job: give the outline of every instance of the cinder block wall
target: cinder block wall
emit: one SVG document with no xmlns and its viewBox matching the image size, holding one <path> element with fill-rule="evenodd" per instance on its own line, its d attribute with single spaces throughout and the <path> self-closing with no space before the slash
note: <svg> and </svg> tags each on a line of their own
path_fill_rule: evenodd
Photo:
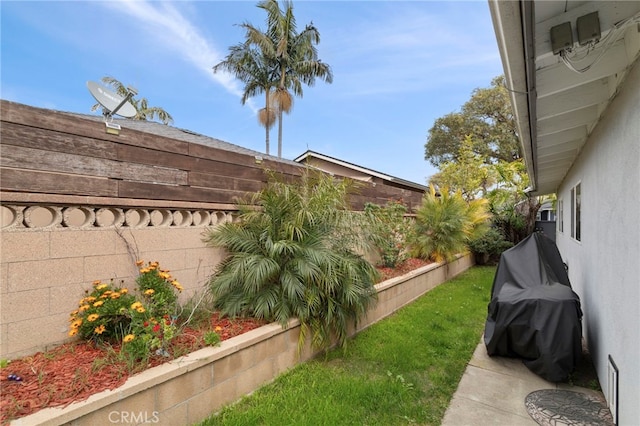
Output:
<svg viewBox="0 0 640 426">
<path fill-rule="evenodd" d="M 212 225 L 211 221 L 180 226 L 168 222 L 161 226 L 113 226 L 96 227 L 95 223 L 76 228 L 63 226 L 54 221 L 46 226 L 31 229 L 8 225 L 1 231 L 0 270 L 0 357 L 11 359 L 35 353 L 67 341 L 69 313 L 75 309 L 85 290 L 91 290 L 93 280 L 124 282 L 124 286 L 134 291 L 138 269 L 135 265 L 135 260 L 158 261 L 163 269 L 167 269 L 185 287 L 181 297 L 182 302 L 203 290 L 215 266 L 222 259 L 223 253 L 220 249 L 208 248 L 202 241 L 204 232 Z M 219 211 L 207 215 L 221 221 L 232 220 L 232 211 Z M 5 216 L 10 216 L 21 206 L 3 205 Z M 69 208 L 58 208 L 63 213 Z"/>
</svg>

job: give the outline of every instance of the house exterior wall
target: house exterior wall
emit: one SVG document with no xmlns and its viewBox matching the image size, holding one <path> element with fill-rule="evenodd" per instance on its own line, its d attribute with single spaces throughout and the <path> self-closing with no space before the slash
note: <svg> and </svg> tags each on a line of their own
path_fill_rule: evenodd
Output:
<svg viewBox="0 0 640 426">
<path fill-rule="evenodd" d="M 640 64 L 637 60 L 634 67 L 629 73 L 626 82 L 592 133 L 587 143 L 558 190 L 558 199 L 563 201 L 564 231 L 558 229 L 556 241 L 564 260 L 568 265 L 569 276 L 573 287 L 580 297 L 584 314 L 583 332 L 593 359 L 604 394 L 608 397 L 608 356 L 612 357 L 619 370 L 618 409 L 618 424 L 637 424 L 640 394 L 640 251 Z M 571 225 L 570 190 L 579 182 L 581 186 L 581 242 L 571 238 Z"/>
</svg>

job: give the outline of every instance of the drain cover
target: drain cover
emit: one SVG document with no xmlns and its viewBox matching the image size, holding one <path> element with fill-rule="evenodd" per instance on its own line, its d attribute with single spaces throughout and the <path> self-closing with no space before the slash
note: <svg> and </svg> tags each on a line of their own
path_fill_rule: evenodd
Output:
<svg viewBox="0 0 640 426">
<path fill-rule="evenodd" d="M 533 391 L 525 399 L 525 404 L 528 414 L 541 426 L 558 426 L 569 425 L 573 426 L 584 425 L 592 425 L 596 426 L 614 425 L 612 416 L 604 399 L 591 395 L 572 391 L 551 389 Z"/>
</svg>

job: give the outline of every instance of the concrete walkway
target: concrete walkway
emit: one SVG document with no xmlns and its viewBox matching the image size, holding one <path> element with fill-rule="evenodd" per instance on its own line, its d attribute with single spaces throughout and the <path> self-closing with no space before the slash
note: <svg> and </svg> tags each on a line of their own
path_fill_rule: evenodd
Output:
<svg viewBox="0 0 640 426">
<path fill-rule="evenodd" d="M 468 365 L 443 419 L 442 426 L 487 425 L 530 426 L 538 424 L 529 416 L 525 407 L 525 397 L 531 392 L 542 389 L 562 389 L 602 396 L 601 392 L 561 383 L 552 383 L 541 378 L 526 368 L 520 359 L 500 357 L 489 357 L 482 341 L 477 347 Z"/>
</svg>

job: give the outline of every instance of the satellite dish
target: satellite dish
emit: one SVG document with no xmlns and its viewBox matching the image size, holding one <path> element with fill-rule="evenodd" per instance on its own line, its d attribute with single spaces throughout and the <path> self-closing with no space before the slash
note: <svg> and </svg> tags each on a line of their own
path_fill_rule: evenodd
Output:
<svg viewBox="0 0 640 426">
<path fill-rule="evenodd" d="M 131 118 L 135 116 L 137 112 L 133 105 L 129 101 L 129 99 L 136 94 L 136 91 L 128 87 L 129 94 L 124 98 L 108 89 L 100 84 L 92 81 L 88 81 L 87 86 L 91 94 L 104 109 L 105 117 L 111 117 L 116 114 L 127 118 Z"/>
</svg>

